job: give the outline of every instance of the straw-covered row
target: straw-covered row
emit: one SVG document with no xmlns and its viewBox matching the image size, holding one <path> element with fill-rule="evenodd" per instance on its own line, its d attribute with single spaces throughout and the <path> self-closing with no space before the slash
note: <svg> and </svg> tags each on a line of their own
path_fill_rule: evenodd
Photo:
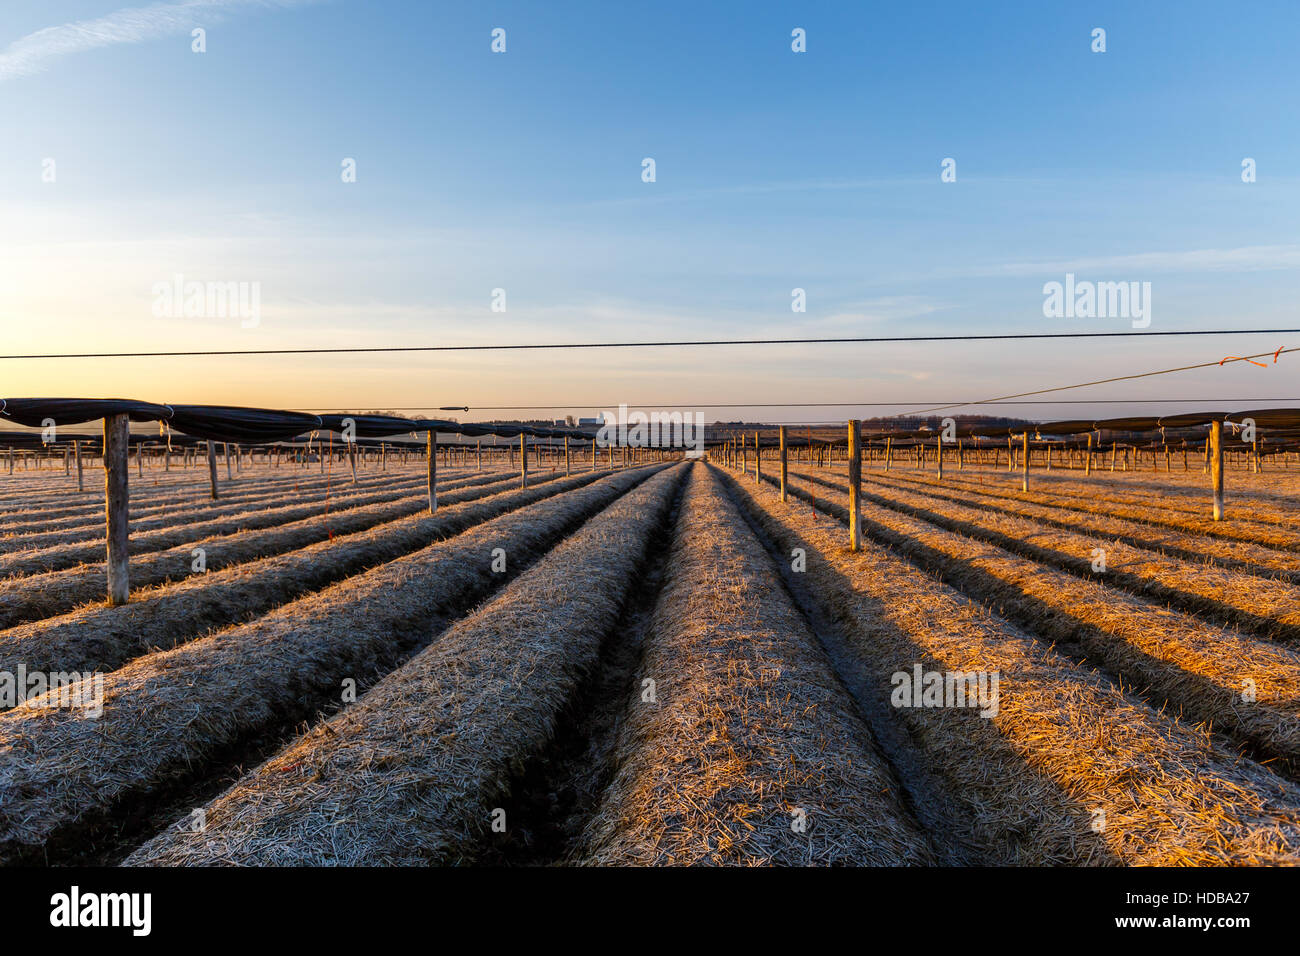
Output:
<svg viewBox="0 0 1300 956">
<path fill-rule="evenodd" d="M 1288 582 L 1246 572 L 1182 560 L 1102 536 L 1093 537 L 1047 528 L 1030 520 L 997 513 L 995 509 L 950 503 L 939 496 L 897 491 L 878 493 L 863 491 L 864 501 L 929 523 L 1089 579 L 1097 578 L 1095 549 L 1105 552 L 1106 570 L 1101 576 L 1107 583 L 1151 600 L 1160 600 L 1180 609 L 1201 613 L 1217 621 L 1273 639 L 1300 639 L 1300 589 Z M 847 501 L 843 485 L 828 492 L 837 501 Z"/>
<path fill-rule="evenodd" d="M 861 515 L 864 533 L 971 597 L 986 602 L 1042 640 L 1056 643 L 1074 656 L 1098 662 L 1159 704 L 1167 702 L 1185 717 L 1210 724 L 1253 747 L 1263 757 L 1281 762 L 1270 766 L 1291 775 L 1300 769 L 1300 653 L 1207 623 L 1194 615 L 1169 610 L 1105 586 L 1113 571 L 1097 574 L 1094 580 L 1084 580 L 966 536 L 942 529 L 920 518 L 873 508 Z M 847 494 L 825 491 L 820 498 L 795 487 L 793 492 L 843 522 L 847 522 Z"/>
<path fill-rule="evenodd" d="M 602 641 L 619 627 L 619 613 L 645 562 L 652 531 L 666 517 L 685 470 L 680 465 L 658 475 L 591 520 L 492 601 L 445 632 L 439 640 L 375 686 L 360 702 L 323 724 L 207 806 L 203 832 L 171 828 L 132 854 L 127 863 L 146 865 L 416 865 L 473 861 L 483 840 L 491 839 L 494 810 L 503 810 L 505 827 L 510 827 L 509 784 L 528 758 L 546 749 L 563 710 L 598 659 Z"/>
<path fill-rule="evenodd" d="M 1203 564 L 1207 563 L 1269 577 L 1300 583 L 1300 554 L 1249 542 L 1209 537 L 1194 531 L 1183 531 L 1061 507 L 1027 504 L 1010 497 L 957 490 L 931 482 L 899 481 L 892 476 L 864 475 L 864 493 L 922 492 L 928 497 L 970 506 L 990 515 L 1005 514 L 1032 519 L 1040 528 L 1054 528 L 1071 533 L 1100 535 L 1110 540 Z M 794 477 L 804 479 L 825 487 L 846 488 L 845 479 L 833 480 L 810 473 L 794 473 Z M 1152 504 L 1148 509 L 1157 511 L 1160 506 Z"/>
<path fill-rule="evenodd" d="M 428 508 L 425 493 L 389 503 L 331 512 L 327 521 L 322 515 L 259 531 L 248 531 L 217 538 L 195 540 L 168 550 L 131 558 L 130 575 L 132 588 L 141 589 L 192 576 L 196 549 L 202 549 L 207 573 L 276 555 L 411 517 Z M 47 574 L 0 581 L 0 627 L 7 628 L 70 611 L 80 605 L 103 600 L 106 571 L 103 561 Z M 517 485 L 518 478 L 486 484 L 478 483 L 439 491 L 439 506 L 483 497 Z M 536 483 L 550 480 L 550 476 L 541 476 Z"/>
<path fill-rule="evenodd" d="M 328 479 L 305 481 L 275 481 L 243 476 L 236 486 L 223 488 L 219 500 L 209 501 L 206 489 L 189 488 L 164 496 L 146 495 L 138 481 L 131 484 L 130 517 L 133 529 L 144 530 L 165 525 L 152 523 L 163 519 L 196 521 L 271 501 L 309 500 L 324 496 L 328 490 L 332 498 L 416 484 L 425 476 L 408 471 L 368 476 L 354 485 L 335 474 Z M 84 531 L 103 531 L 103 500 L 97 500 L 69 508 L 46 508 L 35 505 L 15 515 L 0 518 L 0 554 L 31 546 L 27 537 L 53 532 Z M 456 474 L 439 472 L 441 478 L 454 478 Z"/>
<path fill-rule="evenodd" d="M 781 549 L 806 548 L 805 590 L 809 602 L 846 634 L 869 680 L 865 691 L 892 703 L 899 675 L 940 673 L 999 675 L 997 713 L 985 718 L 972 706 L 929 706 L 916 697 L 889 710 L 920 746 L 919 754 L 956 806 L 970 841 L 988 862 L 1023 864 L 1102 864 L 1193 865 L 1300 862 L 1300 788 L 1219 747 L 1209 733 L 1160 714 L 1097 674 L 1080 667 L 879 546 L 867 542 L 857 555 L 846 549 L 842 524 L 810 521 L 806 504 L 782 503 L 773 490 L 727 479 L 728 484 Z"/>
<path fill-rule="evenodd" d="M 789 597 L 769 557 L 706 465 L 697 465 L 681 507 L 663 590 L 659 594 L 639 673 L 656 681 L 654 703 L 634 699 L 616 745 L 617 772 L 597 813 L 588 822 L 578 863 L 602 865 L 922 865 L 933 861 L 925 837 L 900 803 L 900 790 L 818 642 Z"/>
<path fill-rule="evenodd" d="M 504 513 L 590 483 L 607 473 L 601 472 L 566 479 L 542 480 L 526 489 L 498 491 L 495 486 L 480 490 L 481 495 L 445 495 L 436 515 L 421 514 L 261 560 L 249 562 L 133 594 L 132 601 L 123 607 L 89 606 L 67 614 L 0 631 L 0 672 L 15 673 L 20 666 L 29 672 L 108 671 L 149 650 L 170 648 L 217 628 L 253 618 L 302 595 L 397 558 Z"/>
<path fill-rule="evenodd" d="M 421 490 L 412 482 L 399 482 L 396 487 L 386 487 L 353 494 L 344 485 L 328 500 L 323 496 L 312 501 L 267 508 L 264 503 L 238 506 L 229 513 L 204 520 L 193 520 L 186 514 L 153 530 L 133 531 L 128 547 L 132 556 L 142 556 L 203 540 L 240 533 L 278 527 L 351 508 L 401 501 L 418 502 Z M 14 579 L 22 576 L 60 570 L 100 559 L 103 555 L 103 536 L 101 528 L 97 536 L 67 531 L 54 537 L 68 537 L 68 542 L 0 555 L 0 578 Z M 461 479 L 473 483 L 479 479 Z"/>
<path fill-rule="evenodd" d="M 1098 462 L 1091 477 L 1070 477 L 1069 471 L 1035 472 L 1029 493 L 1020 491 L 1018 484 L 1010 485 L 1007 471 L 979 472 L 945 470 L 944 484 L 974 491 L 988 490 L 991 477 L 1000 494 L 1026 501 L 1037 499 L 1068 506 L 1079 500 L 1143 507 L 1156 507 L 1164 511 L 1203 516 L 1205 511 L 1202 500 L 1208 483 L 1199 466 L 1192 472 L 1180 473 L 1177 480 L 1135 484 L 1123 472 L 1111 473 Z M 1291 521 L 1286 495 L 1258 490 L 1258 475 L 1228 476 L 1233 500 L 1233 514 L 1263 523 L 1286 525 Z M 896 471 L 889 474 L 894 479 L 923 484 L 934 484 L 936 480 L 928 475 Z M 950 450 L 945 456 L 951 467 Z"/>
<path fill-rule="evenodd" d="M 1008 515 L 1072 533 L 1101 535 L 1143 549 L 1154 550 L 1200 563 L 1209 563 L 1300 583 L 1300 554 L 1248 542 L 1209 537 L 1194 531 L 1181 531 L 1114 517 L 1101 516 L 1060 507 L 1037 505 L 1006 497 L 989 495 L 929 482 L 879 482 L 873 475 L 870 482 L 880 494 L 917 493 L 929 498 L 976 508 L 991 515 Z M 1163 506 L 1153 502 L 1145 507 L 1154 512 Z M 1229 513 L 1229 520 L 1237 520 L 1237 510 L 1234 506 Z"/>
<path fill-rule="evenodd" d="M 196 780 L 208 764 L 258 736 L 277 731 L 342 698 L 348 678 L 362 687 L 432 640 L 451 621 L 545 552 L 558 538 L 656 471 L 636 468 L 491 521 L 280 608 L 263 617 L 172 649 L 143 657 L 102 678 L 102 715 L 97 719 L 86 709 L 61 708 L 51 695 L 0 714 L 0 863 L 83 853 L 94 837 L 113 828 L 115 816 L 129 809 L 138 817 L 160 792 Z M 91 694 L 83 681 L 64 697 Z"/>
<path fill-rule="evenodd" d="M 1111 503 L 1092 497 L 1055 496 L 1035 491 L 1032 486 L 1028 493 L 1017 490 L 985 491 L 981 493 L 989 497 L 1028 502 L 1070 512 L 1084 513 L 1110 519 L 1124 519 L 1156 527 L 1173 529 L 1212 537 L 1258 544 L 1273 548 L 1294 551 L 1300 550 L 1300 534 L 1292 528 L 1269 522 L 1251 521 L 1238 516 L 1229 521 L 1214 521 L 1208 514 L 1208 508 L 1196 514 L 1183 513 L 1146 504 L 1129 504 Z M 888 482 L 908 480 L 892 473 L 883 476 L 875 471 L 869 475 L 863 475 L 873 481 Z"/>
<path fill-rule="evenodd" d="M 184 502 L 160 509 L 130 508 L 130 524 L 133 535 L 144 536 L 161 530 L 197 527 L 201 529 L 213 522 L 226 518 L 266 514 L 274 516 L 284 508 L 323 507 L 328 500 L 330 510 L 394 500 L 405 495 L 418 493 L 421 483 L 417 477 L 393 475 L 387 482 L 363 489 L 336 479 L 331 486 L 311 495 L 287 494 L 283 490 L 236 500 L 220 499 L 216 502 Z M 0 565 L 16 561 L 21 563 L 26 555 L 41 557 L 60 546 L 102 540 L 104 533 L 102 509 L 98 514 L 69 525 L 52 524 L 31 531 L 0 536 Z M 286 521 L 306 516 L 290 509 Z"/>
</svg>

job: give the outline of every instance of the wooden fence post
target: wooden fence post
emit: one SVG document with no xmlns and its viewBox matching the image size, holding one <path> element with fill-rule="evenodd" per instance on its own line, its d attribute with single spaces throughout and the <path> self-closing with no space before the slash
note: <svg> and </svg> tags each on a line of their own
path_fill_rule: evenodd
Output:
<svg viewBox="0 0 1300 956">
<path fill-rule="evenodd" d="M 1029 451 L 1030 453 L 1028 430 L 1026 429 L 1023 436 L 1023 452 L 1022 475 L 1022 492 L 1027 492 L 1028 488 L 1029 458 Z"/>
<path fill-rule="evenodd" d="M 1093 436 L 1090 432 L 1087 437 L 1087 446 L 1085 454 L 1085 476 L 1090 476 L 1092 467 L 1093 443 Z"/>
<path fill-rule="evenodd" d="M 942 483 L 943 477 L 943 447 L 942 449 L 943 439 L 942 432 L 937 436 L 936 451 L 936 458 L 937 480 Z"/>
<path fill-rule="evenodd" d="M 519 439 L 521 470 L 521 488 L 527 489 L 528 467 L 528 448 L 525 434 L 521 432 Z"/>
<path fill-rule="evenodd" d="M 565 477 L 571 476 L 571 454 L 569 436 L 565 434 L 564 441 Z"/>
<path fill-rule="evenodd" d="M 107 595 L 109 604 L 115 606 L 127 603 L 129 596 L 129 563 L 128 559 L 129 511 L 128 476 L 129 420 L 128 414 L 116 414 L 104 418 L 104 449 L 107 579 Z"/>
<path fill-rule="evenodd" d="M 73 455 L 75 459 L 78 491 L 84 491 L 83 466 L 83 461 L 80 442 L 79 440 L 73 442 Z"/>
<path fill-rule="evenodd" d="M 1222 520 L 1224 507 L 1224 468 L 1222 435 L 1223 423 L 1219 419 L 1211 422 L 1208 446 L 1212 478 L 1213 494 L 1213 519 L 1217 521 Z"/>
<path fill-rule="evenodd" d="M 861 533 L 859 513 L 861 488 L 861 473 L 858 449 L 860 424 L 858 420 L 849 420 L 847 442 L 849 501 L 849 547 L 853 553 L 861 550 Z"/>
<path fill-rule="evenodd" d="M 437 512 L 437 500 L 436 481 L 437 465 L 436 461 L 437 451 L 437 439 L 435 430 L 431 429 L 427 432 L 427 478 L 429 509 L 430 515 Z"/>
<path fill-rule="evenodd" d="M 782 502 L 787 501 L 788 461 L 787 452 L 787 428 L 783 424 L 779 429 L 780 463 L 780 498 Z"/>
<path fill-rule="evenodd" d="M 209 439 L 206 444 L 207 446 L 207 459 L 209 468 L 210 486 L 210 496 L 212 500 L 218 500 L 218 490 L 217 467 L 215 447 L 215 442 Z"/>
</svg>

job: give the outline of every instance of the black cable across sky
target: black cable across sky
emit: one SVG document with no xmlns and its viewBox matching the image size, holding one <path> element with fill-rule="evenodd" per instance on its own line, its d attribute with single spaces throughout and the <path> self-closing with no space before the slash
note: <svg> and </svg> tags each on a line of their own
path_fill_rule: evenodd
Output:
<svg viewBox="0 0 1300 956">
<path fill-rule="evenodd" d="M 1189 330 L 1037 333 L 862 337 L 758 339 L 672 340 L 635 342 L 536 343 L 493 345 L 383 346 L 361 347 L 204 350 L 79 353 L 48 353 L 0 355 L 1 360 L 139 358 L 335 354 L 574 349 L 636 348 L 822 344 L 863 344 L 1108 338 L 1283 334 L 1298 334 L 1300 329 L 1216 329 L 1212 330 Z"/>
</svg>

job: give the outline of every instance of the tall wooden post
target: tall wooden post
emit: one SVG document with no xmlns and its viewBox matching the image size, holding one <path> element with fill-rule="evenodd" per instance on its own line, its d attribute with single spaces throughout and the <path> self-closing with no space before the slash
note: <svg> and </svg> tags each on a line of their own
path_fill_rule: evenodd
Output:
<svg viewBox="0 0 1300 956">
<path fill-rule="evenodd" d="M 780 498 L 782 502 L 787 501 L 788 461 L 787 454 L 787 428 L 783 424 L 779 429 L 780 467 Z"/>
<path fill-rule="evenodd" d="M 886 442 L 885 472 L 891 471 L 892 461 L 892 437 L 887 437 Z"/>
<path fill-rule="evenodd" d="M 1029 440 L 1027 428 L 1023 436 L 1023 451 L 1022 474 L 1022 492 L 1027 492 L 1028 488 L 1027 484 L 1029 469 Z"/>
<path fill-rule="evenodd" d="M 1223 426 L 1222 420 L 1216 420 L 1211 422 L 1208 446 L 1212 476 L 1213 496 L 1213 519 L 1217 521 L 1222 520 L 1224 507 L 1224 470 L 1222 432 Z"/>
<path fill-rule="evenodd" d="M 936 452 L 936 458 L 937 480 L 942 483 L 943 477 L 943 437 L 941 432 L 937 437 Z"/>
<path fill-rule="evenodd" d="M 127 603 L 129 596 L 128 528 L 129 505 L 128 482 L 129 415 L 117 414 L 104 418 L 104 453 L 107 569 L 107 595 L 109 604 L 115 606 Z"/>
<path fill-rule="evenodd" d="M 1090 476 L 1092 468 L 1093 442 L 1093 436 L 1090 432 L 1087 437 L 1087 446 L 1085 454 L 1085 476 Z"/>
<path fill-rule="evenodd" d="M 571 454 L 569 436 L 565 434 L 564 441 L 565 477 L 571 476 Z"/>
<path fill-rule="evenodd" d="M 762 479 L 761 472 L 761 446 L 759 440 L 759 433 L 755 431 L 753 435 L 755 450 L 755 482 L 761 484 Z"/>
<path fill-rule="evenodd" d="M 860 424 L 858 420 L 849 420 L 848 425 L 847 447 L 848 465 L 849 519 L 849 547 L 853 553 L 861 550 L 861 533 L 859 512 L 861 487 L 861 471 L 858 445 Z"/>
<path fill-rule="evenodd" d="M 521 433 L 519 437 L 519 443 L 521 467 L 521 488 L 527 489 L 528 469 L 528 448 L 525 434 Z"/>
<path fill-rule="evenodd" d="M 206 444 L 207 452 L 207 459 L 209 468 L 210 486 L 210 496 L 213 501 L 218 499 L 218 490 L 217 467 L 215 445 L 214 441 L 208 440 Z"/>
<path fill-rule="evenodd" d="M 75 459 L 78 491 L 84 491 L 83 465 L 83 461 L 80 443 L 79 440 L 73 442 L 73 455 Z M 12 457 L 12 449 L 10 453 Z"/>
<path fill-rule="evenodd" d="M 347 442 L 347 446 L 350 464 L 352 480 L 352 484 L 356 485 L 358 483 L 357 472 L 357 448 L 355 436 L 352 440 Z M 322 450 L 322 462 L 324 452 Z"/>
<path fill-rule="evenodd" d="M 427 478 L 429 513 L 434 514 L 437 510 L 436 476 L 437 472 L 437 439 L 435 430 L 431 429 L 427 433 Z"/>
<path fill-rule="evenodd" d="M 477 470 L 480 474 L 483 470 L 482 447 L 481 438 L 476 440 L 477 460 Z"/>
</svg>

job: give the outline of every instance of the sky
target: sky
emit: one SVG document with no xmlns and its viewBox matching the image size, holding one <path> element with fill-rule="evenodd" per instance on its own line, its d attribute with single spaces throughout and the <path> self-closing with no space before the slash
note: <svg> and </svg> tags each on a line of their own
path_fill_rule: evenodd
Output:
<svg viewBox="0 0 1300 956">
<path fill-rule="evenodd" d="M 1045 316 L 1046 282 L 1132 282 L 1149 289 L 1148 330 L 1294 328 L 1300 260 L 1300 72 L 1293 67 L 1300 26 L 1293 3 L 1143 3 L 449 3 L 400 0 L 197 0 L 126 6 L 119 0 L 6 0 L 0 10 L 0 321 L 5 354 L 1134 330 L 1131 316 Z M 419 353 L 377 355 L 0 360 L 0 397 L 80 396 L 330 410 L 409 410 L 469 405 L 461 419 L 588 416 L 619 407 L 702 409 L 707 418 L 803 422 L 888 414 L 1300 346 L 1300 335 L 1217 337 Z M 1027 403 L 962 409 L 1043 419 L 1300 403 L 1299 353 L 1262 368 L 1245 363 L 1066 392 Z M 168 312 L 162 290 L 178 281 L 257 293 L 255 319 L 218 306 Z"/>
</svg>

